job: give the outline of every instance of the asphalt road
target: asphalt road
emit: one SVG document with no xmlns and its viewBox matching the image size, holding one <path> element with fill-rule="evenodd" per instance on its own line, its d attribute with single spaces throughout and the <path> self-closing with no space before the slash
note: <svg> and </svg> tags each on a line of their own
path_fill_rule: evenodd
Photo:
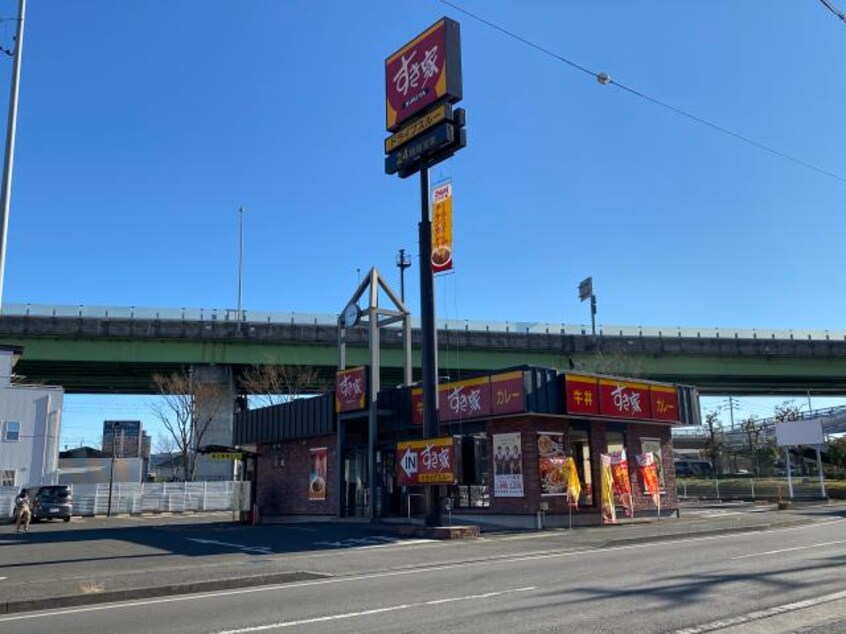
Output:
<svg viewBox="0 0 846 634">
<path fill-rule="evenodd" d="M 461 562 L 456 549 L 449 564 L 440 545 L 398 543 L 374 544 L 371 557 L 401 562 L 403 549 L 416 548 L 418 554 L 430 552 L 433 565 L 389 566 L 367 573 L 273 586 L 32 613 L 0 617 L 0 631 L 21 633 L 94 632 L 151 632 L 241 634 L 282 630 L 309 632 L 498 632 L 551 631 L 587 633 L 617 632 L 698 634 L 711 631 L 745 634 L 752 632 L 844 632 L 846 623 L 846 521 L 838 516 L 813 524 L 764 532 L 679 539 L 597 549 L 525 548 L 529 540 L 513 541 L 521 546 L 505 555 L 500 544 L 497 553 Z M 330 550 L 326 556 L 347 556 Z"/>
</svg>

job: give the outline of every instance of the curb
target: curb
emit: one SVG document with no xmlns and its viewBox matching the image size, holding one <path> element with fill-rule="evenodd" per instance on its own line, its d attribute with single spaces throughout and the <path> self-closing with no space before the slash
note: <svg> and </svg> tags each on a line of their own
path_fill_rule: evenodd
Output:
<svg viewBox="0 0 846 634">
<path fill-rule="evenodd" d="M 163 586 L 109 591 L 97 593 L 83 594 L 25 600 L 16 600 L 0 603 L 0 615 L 68 607 L 76 607 L 86 605 L 125 601 L 174 595 L 200 593 L 246 587 L 277 584 L 328 578 L 333 575 L 300 571 L 298 572 L 278 573 L 245 577 L 235 577 L 217 580 L 180 583 Z"/>
</svg>

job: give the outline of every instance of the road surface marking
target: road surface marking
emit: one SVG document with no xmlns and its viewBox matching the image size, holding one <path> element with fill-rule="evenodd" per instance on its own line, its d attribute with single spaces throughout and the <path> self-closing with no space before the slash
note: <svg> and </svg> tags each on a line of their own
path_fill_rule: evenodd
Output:
<svg viewBox="0 0 846 634">
<path fill-rule="evenodd" d="M 310 624 L 357 618 L 421 607 L 440 605 L 446 603 L 484 599 L 515 593 L 528 592 L 536 589 L 536 586 L 527 587 L 497 591 L 482 594 L 448 598 L 416 603 L 412 603 L 347 613 L 338 614 L 293 621 L 288 621 L 229 630 L 220 631 L 216 634 L 246 634 L 268 630 L 300 626 Z"/>
<path fill-rule="evenodd" d="M 672 634 L 703 634 L 723 629 L 732 626 L 744 624 L 787 613 L 816 606 L 825 603 L 846 599 L 846 590 L 823 596 L 812 599 L 786 604 L 725 619 L 697 626 L 677 630 Z"/>
<path fill-rule="evenodd" d="M 787 528 L 724 534 L 694 538 L 688 538 L 605 548 L 589 548 L 581 550 L 498 558 L 414 568 L 290 583 L 261 586 L 204 593 L 199 593 L 118 603 L 105 604 L 0 617 L 0 623 L 108 610 L 112 610 L 178 602 L 199 600 L 244 594 L 254 594 L 260 592 L 282 591 L 329 584 L 359 582 L 374 579 L 412 575 L 464 568 L 472 566 L 493 565 L 550 558 L 560 558 L 591 554 L 612 553 L 623 550 L 663 547 L 669 544 L 685 544 L 694 542 L 744 538 L 765 533 L 772 534 L 813 528 L 846 521 L 842 519 L 836 519 L 813 524 Z"/>
<path fill-rule="evenodd" d="M 204 544 L 223 546 L 238 549 L 247 552 L 253 552 L 261 554 L 272 554 L 272 549 L 268 546 L 263 547 L 259 546 L 254 547 L 231 543 L 198 538 L 187 538 L 188 541 Z"/>
<path fill-rule="evenodd" d="M 758 557 L 789 552 L 823 547 L 833 545 L 846 543 L 846 540 L 838 540 L 829 542 L 782 549 L 762 552 L 732 557 L 729 560 L 735 560 Z"/>
<path fill-rule="evenodd" d="M 0 581 L 5 580 L 8 578 L 4 576 L 2 577 L 0 577 Z"/>
</svg>

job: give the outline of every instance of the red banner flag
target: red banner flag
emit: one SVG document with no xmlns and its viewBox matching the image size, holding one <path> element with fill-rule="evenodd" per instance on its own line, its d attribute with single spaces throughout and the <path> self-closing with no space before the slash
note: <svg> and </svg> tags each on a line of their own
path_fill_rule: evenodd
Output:
<svg viewBox="0 0 846 634">
<path fill-rule="evenodd" d="M 660 491 L 657 468 L 653 454 L 649 453 L 636 456 L 646 491 L 649 494 L 660 513 Z"/>
<path fill-rule="evenodd" d="M 633 505 L 631 485 L 625 448 L 618 452 L 612 452 L 609 454 L 610 458 L 614 492 L 619 499 L 627 515 L 633 516 Z"/>
</svg>

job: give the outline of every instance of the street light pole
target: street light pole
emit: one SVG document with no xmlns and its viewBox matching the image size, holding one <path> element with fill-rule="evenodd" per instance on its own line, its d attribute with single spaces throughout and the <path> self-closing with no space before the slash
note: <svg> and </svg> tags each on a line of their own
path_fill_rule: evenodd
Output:
<svg viewBox="0 0 846 634">
<path fill-rule="evenodd" d="M 10 208 L 13 165 L 18 105 L 19 88 L 26 7 L 26 0 L 19 0 L 18 22 L 15 39 L 15 51 L 10 54 L 14 57 L 7 123 L 6 140 L 2 186 L 0 190 L 0 305 L 2 305 L 3 286 L 5 274 L 5 263 L 7 246 L 8 224 Z"/>
<path fill-rule="evenodd" d="M 107 517 L 111 517 L 114 470 L 116 455 L 116 435 L 118 424 L 117 422 L 113 422 L 111 426 L 112 434 L 112 447 L 110 468 L 109 491 L 107 513 Z"/>
<path fill-rule="evenodd" d="M 239 206 L 239 244 L 238 267 L 238 284 L 237 307 L 238 330 L 240 331 L 242 318 L 242 287 L 243 265 L 243 214 L 244 210 L 243 206 Z"/>
</svg>

